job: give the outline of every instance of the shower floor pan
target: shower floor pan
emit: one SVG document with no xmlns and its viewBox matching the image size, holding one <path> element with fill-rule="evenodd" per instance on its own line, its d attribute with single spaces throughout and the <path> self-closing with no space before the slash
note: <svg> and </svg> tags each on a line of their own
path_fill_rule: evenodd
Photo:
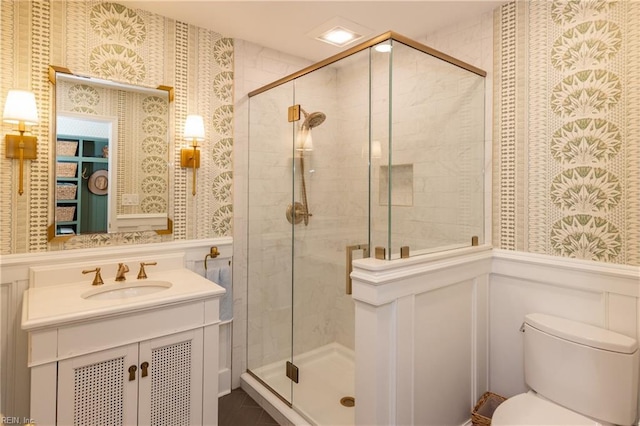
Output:
<svg viewBox="0 0 640 426">
<path fill-rule="evenodd" d="M 293 385 L 293 405 L 295 410 L 312 423 L 321 426 L 354 425 L 354 408 L 342 405 L 340 400 L 354 396 L 354 356 L 353 351 L 337 343 L 332 343 L 295 357 L 295 363 L 299 369 L 299 383 Z M 252 371 L 280 394 L 287 397 L 290 393 L 291 382 L 284 374 L 286 360 L 252 370 Z"/>
</svg>

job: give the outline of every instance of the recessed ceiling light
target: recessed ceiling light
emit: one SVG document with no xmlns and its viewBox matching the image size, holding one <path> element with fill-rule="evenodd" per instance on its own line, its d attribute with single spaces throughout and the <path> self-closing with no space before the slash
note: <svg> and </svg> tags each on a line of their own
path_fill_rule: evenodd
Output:
<svg viewBox="0 0 640 426">
<path fill-rule="evenodd" d="M 332 44 L 336 46 L 342 47 L 356 40 L 360 39 L 363 36 L 361 35 L 341 26 L 337 26 L 318 36 L 317 39 L 324 42 Z"/>
<path fill-rule="evenodd" d="M 349 20 L 340 17 L 336 17 L 311 30 L 306 35 L 317 40 L 340 47 L 343 47 L 364 37 L 371 35 L 372 30 Z"/>
</svg>

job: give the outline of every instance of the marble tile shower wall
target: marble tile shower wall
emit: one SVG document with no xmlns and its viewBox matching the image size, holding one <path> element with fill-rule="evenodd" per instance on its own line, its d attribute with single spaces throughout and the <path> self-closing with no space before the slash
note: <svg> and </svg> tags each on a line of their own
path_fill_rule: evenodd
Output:
<svg viewBox="0 0 640 426">
<path fill-rule="evenodd" d="M 296 101 L 309 113 L 319 111 L 325 113 L 327 117 L 324 123 L 313 129 L 314 151 L 305 152 L 305 178 L 310 212 L 314 215 L 310 218 L 309 226 L 297 225 L 294 230 L 295 238 L 294 269 L 294 354 L 304 353 L 337 340 L 353 347 L 338 336 L 336 327 L 343 322 L 342 314 L 349 314 L 349 309 L 340 309 L 351 300 L 340 301 L 344 299 L 344 248 L 349 231 L 343 218 L 347 216 L 342 205 L 344 200 L 345 171 L 349 163 L 345 156 L 345 141 L 341 132 L 340 97 L 337 82 L 339 71 L 334 67 L 325 67 L 298 79 L 295 84 Z M 298 169 L 296 176 L 295 198 L 299 199 L 301 181 Z"/>
<path fill-rule="evenodd" d="M 277 88 L 266 94 L 251 99 L 251 111 L 249 167 L 248 253 L 248 367 L 252 368 L 286 358 L 286 353 L 291 343 L 291 257 L 292 250 L 290 226 L 284 218 L 285 207 L 291 202 L 291 134 L 286 125 L 273 126 L 269 123 L 282 123 L 282 114 L 291 101 L 290 89 Z"/>
<path fill-rule="evenodd" d="M 369 132 L 369 106 L 368 53 L 363 52 L 342 60 L 337 71 L 337 100 L 338 136 L 334 153 L 337 172 L 334 191 L 333 206 L 337 229 L 335 235 L 337 245 L 333 251 L 336 264 L 335 287 L 336 296 L 332 312 L 334 319 L 334 329 L 336 341 L 347 348 L 354 349 L 355 341 L 355 312 L 353 298 L 345 294 L 346 252 L 346 245 L 366 244 L 368 240 L 369 198 L 368 154 Z M 355 258 L 361 254 L 354 252 Z"/>
<path fill-rule="evenodd" d="M 482 210 L 484 193 L 484 134 L 482 130 L 484 122 L 484 82 L 482 78 L 403 45 L 395 45 L 391 78 L 388 71 L 389 59 L 373 52 L 372 68 L 371 139 L 381 143 L 381 154 L 379 158 L 372 158 L 371 204 L 372 220 L 372 242 L 374 246 L 387 246 L 389 229 L 391 233 L 391 252 L 397 254 L 401 246 L 408 245 L 413 250 L 428 249 L 456 244 L 470 244 L 472 234 L 482 236 L 485 223 Z M 341 69 L 339 74 L 346 80 L 352 78 L 351 84 L 347 81 L 340 91 L 341 103 L 357 97 L 357 73 L 348 73 Z M 391 219 L 390 221 L 387 193 L 389 169 L 389 134 L 392 152 Z M 353 107 L 368 109 L 368 98 L 366 104 Z M 399 168 L 403 169 L 403 177 L 399 173 Z M 389 130 L 390 117 L 393 126 Z M 389 90 L 392 98 L 390 107 Z"/>
<path fill-rule="evenodd" d="M 483 201 L 484 215 L 479 215 L 475 220 L 483 220 L 485 242 L 491 243 L 491 227 L 492 179 L 491 171 L 492 167 L 491 154 L 492 156 L 493 118 L 492 110 L 493 102 L 493 69 L 494 65 L 493 46 L 493 12 L 487 12 L 481 15 L 457 23 L 435 32 L 428 33 L 425 39 L 418 40 L 431 47 L 487 71 L 487 75 L 484 80 L 484 167 L 485 172 L 483 186 Z M 494 192 L 500 189 L 494 188 Z"/>
<path fill-rule="evenodd" d="M 398 252 L 400 246 L 410 245 L 412 251 L 461 244 L 470 245 L 472 235 L 482 235 L 483 223 L 482 201 L 483 193 L 483 158 L 484 82 L 481 77 L 409 48 L 398 46 L 393 57 L 393 94 L 392 165 L 411 165 L 413 170 L 413 180 L 408 180 L 410 187 L 405 189 L 392 185 L 392 191 L 408 191 L 413 193 L 407 204 L 403 203 L 403 197 L 395 197 L 401 205 L 391 207 L 391 252 Z"/>
<path fill-rule="evenodd" d="M 336 95 L 336 69 L 325 68 L 295 81 L 295 103 L 300 103 L 307 112 L 320 111 L 327 115 L 326 122 L 313 130 L 314 151 L 305 153 L 305 174 L 308 199 L 312 216 L 308 226 L 297 225 L 294 230 L 295 252 L 291 252 L 291 225 L 283 218 L 286 207 L 292 200 L 292 134 L 290 125 L 274 126 L 259 126 L 262 132 L 252 132 L 250 171 L 250 195 L 251 199 L 249 217 L 250 250 L 249 293 L 250 312 L 262 312 L 260 318 L 250 316 L 249 349 L 249 366 L 256 366 L 287 358 L 291 341 L 291 276 L 293 269 L 295 286 L 293 293 L 294 315 L 293 338 L 295 353 L 305 352 L 335 341 L 353 348 L 353 327 L 345 324 L 353 324 L 353 302 L 344 293 L 344 249 L 355 239 L 349 235 L 351 229 L 357 224 L 364 239 L 366 234 L 362 219 L 362 211 L 366 211 L 366 205 L 353 207 L 360 210 L 359 218 L 345 211 L 344 201 L 350 192 L 347 172 L 351 169 L 352 160 L 345 158 L 344 148 L 356 153 L 359 161 L 363 162 L 360 146 L 343 147 L 344 139 L 338 136 L 340 126 L 343 121 Z M 292 102 L 290 87 L 273 89 L 268 95 L 268 102 L 261 98 L 267 94 L 253 98 L 252 112 L 259 110 L 260 118 L 253 115 L 252 119 L 262 123 L 281 122 L 287 106 Z M 294 198 L 300 202 L 300 160 L 296 159 Z M 366 166 L 360 182 L 366 179 Z"/>
</svg>

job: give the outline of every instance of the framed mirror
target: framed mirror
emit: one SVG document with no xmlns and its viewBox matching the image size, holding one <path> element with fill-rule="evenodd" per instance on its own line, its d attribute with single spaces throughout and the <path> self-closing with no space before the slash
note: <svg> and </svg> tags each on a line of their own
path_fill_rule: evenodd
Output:
<svg viewBox="0 0 640 426">
<path fill-rule="evenodd" d="M 173 99 L 172 87 L 148 88 L 75 75 L 67 69 L 51 65 L 49 79 L 54 84 L 55 102 L 54 112 L 55 116 L 55 219 L 49 230 L 49 240 L 83 234 L 147 231 L 170 234 L 172 222 L 168 216 L 169 198 L 169 156 L 170 104 Z"/>
</svg>

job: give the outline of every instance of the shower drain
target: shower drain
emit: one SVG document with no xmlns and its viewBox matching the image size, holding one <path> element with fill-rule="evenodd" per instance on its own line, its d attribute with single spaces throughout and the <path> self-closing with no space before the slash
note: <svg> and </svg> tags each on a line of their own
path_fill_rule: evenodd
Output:
<svg viewBox="0 0 640 426">
<path fill-rule="evenodd" d="M 346 407 L 354 407 L 355 405 L 355 398 L 350 396 L 348 396 L 341 398 L 340 403 L 340 404 Z"/>
</svg>

